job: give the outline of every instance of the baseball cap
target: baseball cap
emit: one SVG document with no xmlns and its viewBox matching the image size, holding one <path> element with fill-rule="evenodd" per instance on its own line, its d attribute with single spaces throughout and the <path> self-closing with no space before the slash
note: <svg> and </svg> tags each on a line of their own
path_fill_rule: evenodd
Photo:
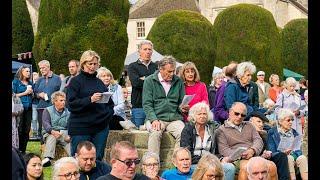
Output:
<svg viewBox="0 0 320 180">
<path fill-rule="evenodd" d="M 257 74 L 257 76 L 264 75 L 265 75 L 265 72 L 263 71 L 258 71 Z"/>
</svg>

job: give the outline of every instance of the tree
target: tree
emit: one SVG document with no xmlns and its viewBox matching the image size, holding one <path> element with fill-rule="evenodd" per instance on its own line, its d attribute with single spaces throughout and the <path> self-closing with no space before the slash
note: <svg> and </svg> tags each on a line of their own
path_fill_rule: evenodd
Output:
<svg viewBox="0 0 320 180">
<path fill-rule="evenodd" d="M 281 50 L 279 33 L 274 19 L 271 13 L 263 8 L 255 5 L 245 4 L 239 4 L 230 7 L 222 11 L 217 17 L 214 23 L 214 30 L 216 39 L 215 43 L 216 51 L 216 64 L 221 67 L 227 65 L 231 60 L 240 62 L 245 61 L 251 61 L 256 65 L 257 69 L 265 71 L 267 76 L 271 75 L 273 73 L 282 74 Z"/>
<path fill-rule="evenodd" d="M 17 57 L 17 54 L 31 51 L 33 46 L 34 38 L 31 20 L 27 7 L 27 5 L 25 1 L 17 0 L 13 0 L 12 3 L 12 57 Z"/>
<path fill-rule="evenodd" d="M 128 39 L 125 26 L 128 20 L 129 10 L 130 5 L 128 0 L 73 0 L 69 1 L 49 0 L 42 0 L 39 12 L 39 26 L 33 49 L 34 56 L 37 62 L 43 59 L 49 60 L 52 68 L 55 73 L 68 73 L 68 69 L 67 64 L 70 59 L 80 59 L 83 52 L 89 49 L 96 51 L 101 58 L 101 64 L 107 67 L 111 70 L 115 77 L 120 76 L 123 66 L 127 48 Z"/>
<path fill-rule="evenodd" d="M 213 34 L 213 27 L 209 21 L 203 16 L 199 13 L 191 11 L 185 10 L 174 10 L 167 12 L 157 18 L 148 35 L 147 39 L 152 41 L 156 50 L 162 54 L 174 56 L 178 61 L 182 63 L 187 61 L 191 61 L 195 63 L 200 74 L 201 81 L 208 83 L 211 81 L 211 77 L 212 71 L 214 67 L 214 58 L 215 56 L 213 43 L 214 39 Z"/>
<path fill-rule="evenodd" d="M 282 56 L 282 58 L 285 67 L 298 73 L 304 75 L 307 79 L 308 75 L 308 20 L 306 19 L 296 19 L 287 23 L 284 28 L 281 32 Z"/>
</svg>

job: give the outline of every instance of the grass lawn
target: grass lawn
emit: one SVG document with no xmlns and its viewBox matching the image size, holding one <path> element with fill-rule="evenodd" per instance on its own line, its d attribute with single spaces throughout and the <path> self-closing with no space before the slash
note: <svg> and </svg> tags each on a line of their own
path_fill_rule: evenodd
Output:
<svg viewBox="0 0 320 180">
<path fill-rule="evenodd" d="M 27 150 L 25 151 L 35 153 L 39 155 L 41 155 L 41 150 L 40 152 L 41 146 L 39 141 L 29 141 L 27 146 Z M 53 178 L 51 178 L 52 174 L 51 176 L 52 170 L 52 166 L 48 166 L 50 167 L 45 167 L 43 168 L 44 176 L 44 180 L 49 180 Z"/>
</svg>

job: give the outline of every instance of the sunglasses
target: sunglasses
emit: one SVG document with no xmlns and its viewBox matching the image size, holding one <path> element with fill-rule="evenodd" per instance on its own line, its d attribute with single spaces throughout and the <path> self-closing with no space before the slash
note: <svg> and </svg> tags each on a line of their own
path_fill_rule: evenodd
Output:
<svg viewBox="0 0 320 180">
<path fill-rule="evenodd" d="M 131 167 L 133 163 L 136 165 L 138 165 L 139 164 L 141 160 L 140 159 L 130 160 L 124 160 L 124 161 L 119 159 L 115 159 L 123 163 L 128 167 Z"/>
<path fill-rule="evenodd" d="M 290 121 L 294 121 L 294 119 L 290 118 L 289 119 L 285 119 L 285 121 L 290 122 Z"/>
<path fill-rule="evenodd" d="M 241 115 L 241 117 L 246 117 L 246 114 L 244 114 L 237 112 L 233 111 L 235 116 L 237 116 Z"/>
</svg>

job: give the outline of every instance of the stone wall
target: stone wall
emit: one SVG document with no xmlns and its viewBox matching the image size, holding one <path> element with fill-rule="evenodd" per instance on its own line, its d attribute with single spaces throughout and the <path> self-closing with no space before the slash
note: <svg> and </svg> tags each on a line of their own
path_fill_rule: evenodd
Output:
<svg viewBox="0 0 320 180">
<path fill-rule="evenodd" d="M 111 130 L 109 133 L 108 139 L 105 151 L 105 155 L 104 157 L 107 162 L 109 162 L 110 158 L 110 153 L 111 147 L 115 142 L 124 140 L 128 141 L 132 143 L 137 147 L 139 155 L 139 158 L 142 158 L 143 154 L 148 151 L 148 132 L 146 131 L 141 131 L 135 130 L 131 131 L 125 130 Z M 171 159 L 174 147 L 175 141 L 174 137 L 170 134 L 168 132 L 164 132 L 162 136 L 161 146 L 160 151 L 160 161 L 161 159 L 160 165 L 161 167 L 160 171 L 161 173 L 163 169 L 173 168 L 173 164 L 171 163 Z M 138 171 L 142 170 L 139 166 Z"/>
</svg>

